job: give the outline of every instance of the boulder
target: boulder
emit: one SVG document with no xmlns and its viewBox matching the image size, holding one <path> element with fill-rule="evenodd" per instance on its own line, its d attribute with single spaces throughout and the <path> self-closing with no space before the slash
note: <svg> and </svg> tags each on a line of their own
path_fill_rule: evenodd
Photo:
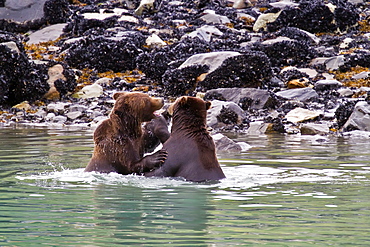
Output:
<svg viewBox="0 0 370 247">
<path fill-rule="evenodd" d="M 355 130 L 370 131 L 370 105 L 365 101 L 361 101 L 356 104 L 352 113 L 343 127 L 343 130 L 348 131 Z"/>
<path fill-rule="evenodd" d="M 211 109 L 208 110 L 207 115 L 207 125 L 212 128 L 216 128 L 225 126 L 230 123 L 231 124 L 236 124 L 241 123 L 241 122 L 245 115 L 244 111 L 237 104 L 233 102 L 226 102 L 217 100 L 213 100 L 212 102 L 211 100 Z M 233 119 L 227 119 L 230 122 L 228 123 L 224 120 L 227 120 L 219 117 L 225 110 L 229 112 L 230 113 L 234 113 L 235 114 L 231 114 Z"/>
<path fill-rule="evenodd" d="M 300 126 L 300 131 L 302 135 L 325 135 L 329 134 L 330 130 L 329 129 L 328 124 L 324 123 L 305 123 Z"/>
<path fill-rule="evenodd" d="M 316 99 L 319 97 L 315 90 L 311 88 L 307 87 L 305 88 L 300 88 L 285 90 L 277 92 L 276 95 L 279 97 L 290 100 L 297 100 L 303 102 L 305 102 Z"/>
<path fill-rule="evenodd" d="M 320 116 L 321 112 L 313 111 L 306 109 L 298 107 L 285 114 L 287 115 L 285 116 L 288 122 L 296 123 L 303 122 L 308 120 L 312 120 Z"/>
<path fill-rule="evenodd" d="M 218 133 L 213 135 L 212 135 L 216 148 L 217 152 L 220 153 L 229 153 L 240 152 L 248 150 L 250 147 L 251 146 L 244 142 L 236 142 L 232 140 L 224 135 L 220 133 Z"/>
<path fill-rule="evenodd" d="M 56 24 L 46 27 L 31 34 L 30 33 L 29 39 L 27 42 L 27 44 L 37 44 L 43 42 L 53 41 L 60 37 L 63 33 L 63 29 L 65 28 L 67 24 L 61 23 L 63 24 Z"/>
<path fill-rule="evenodd" d="M 244 110 L 251 109 L 261 109 L 271 107 L 273 107 L 274 101 L 272 96 L 271 98 L 271 93 L 266 90 L 259 89 L 253 88 L 222 88 L 216 89 L 208 90 L 205 95 L 205 100 L 216 99 L 222 99 L 226 101 L 231 101 L 241 106 Z"/>
</svg>

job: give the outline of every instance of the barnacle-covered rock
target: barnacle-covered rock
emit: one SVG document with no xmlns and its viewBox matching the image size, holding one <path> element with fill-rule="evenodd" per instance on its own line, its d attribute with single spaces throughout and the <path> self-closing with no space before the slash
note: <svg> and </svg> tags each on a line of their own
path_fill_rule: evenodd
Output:
<svg viewBox="0 0 370 247">
<path fill-rule="evenodd" d="M 205 90 L 217 88 L 236 87 L 261 87 L 264 83 L 270 79 L 272 75 L 272 71 L 269 58 L 265 54 L 261 52 L 245 52 L 247 53 L 237 56 L 229 57 L 216 69 L 212 72 L 207 75 L 203 81 L 199 82 L 199 87 Z"/>
<path fill-rule="evenodd" d="M 91 36 L 73 43 L 68 49 L 65 60 L 70 66 L 81 69 L 86 68 L 95 69 L 99 72 L 103 72 L 111 70 L 117 72 L 136 69 L 136 65 L 135 61 L 137 56 L 142 52 L 141 48 L 145 41 L 144 36 L 139 32 L 126 32 L 124 36 L 118 37 Z"/>
</svg>

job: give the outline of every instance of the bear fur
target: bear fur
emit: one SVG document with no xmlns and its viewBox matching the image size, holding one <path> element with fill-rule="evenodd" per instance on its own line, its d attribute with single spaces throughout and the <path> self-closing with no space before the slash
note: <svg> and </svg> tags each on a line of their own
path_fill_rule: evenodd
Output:
<svg viewBox="0 0 370 247">
<path fill-rule="evenodd" d="M 219 180 L 225 177 L 216 156 L 216 150 L 214 142 L 207 129 L 206 122 L 207 111 L 210 107 L 211 103 L 195 97 L 183 96 L 177 100 L 168 110 L 169 112 L 173 111 L 172 125 L 170 138 L 163 144 L 163 148 L 168 152 L 167 158 L 162 166 L 152 171 L 144 173 L 147 177 L 182 177 L 189 181 L 193 181 L 198 182 L 212 180 Z"/>
<path fill-rule="evenodd" d="M 162 108 L 163 104 L 163 99 L 150 97 L 147 94 L 135 92 L 131 93 L 125 92 L 122 92 L 113 94 L 113 97 L 116 101 L 108 119 L 104 120 L 97 128 L 94 133 L 94 141 L 95 145 L 92 157 L 84 172 L 89 172 L 94 171 L 103 173 L 116 172 L 122 174 L 142 174 L 162 165 L 166 159 L 167 155 L 166 151 L 162 149 L 153 154 L 143 157 L 145 152 L 152 151 L 157 144 L 157 138 L 163 143 L 169 138 L 169 134 L 166 122 L 164 118 L 155 116 L 154 112 Z M 142 122 L 152 121 L 150 125 L 142 127 Z"/>
</svg>

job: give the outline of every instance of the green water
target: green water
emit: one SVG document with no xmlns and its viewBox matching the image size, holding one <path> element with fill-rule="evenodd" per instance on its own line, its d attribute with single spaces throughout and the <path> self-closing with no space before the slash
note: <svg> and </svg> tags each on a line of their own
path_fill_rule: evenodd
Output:
<svg viewBox="0 0 370 247">
<path fill-rule="evenodd" d="M 147 178 L 130 175 L 84 173 L 83 169 L 90 157 L 93 148 L 92 131 L 56 129 L 1 128 L 0 136 L 0 246 L 188 246 L 370 246 L 370 192 L 368 188 L 370 183 L 370 137 L 351 137 L 267 136 L 232 136 L 239 141 L 245 141 L 253 147 L 242 154 L 220 154 L 219 158 L 227 178 L 218 183 L 198 184 L 177 179 Z"/>
</svg>

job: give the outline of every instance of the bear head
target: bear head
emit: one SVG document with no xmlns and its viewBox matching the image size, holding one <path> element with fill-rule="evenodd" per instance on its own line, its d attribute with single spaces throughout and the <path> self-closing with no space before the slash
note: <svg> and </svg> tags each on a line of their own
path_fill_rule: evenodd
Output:
<svg viewBox="0 0 370 247">
<path fill-rule="evenodd" d="M 140 122 L 146 122 L 151 120 L 155 117 L 154 112 L 162 108 L 164 104 L 163 99 L 159 98 L 150 97 L 150 96 L 144 93 L 134 92 L 120 92 L 114 94 L 112 98 L 116 100 L 111 114 L 115 114 L 120 118 L 129 117 L 139 121 Z"/>
<path fill-rule="evenodd" d="M 168 110 L 169 114 L 176 118 L 177 116 L 181 116 L 194 119 L 200 119 L 204 120 L 205 123 L 206 120 L 207 110 L 210 109 L 211 104 L 209 101 L 205 101 L 201 99 L 196 97 L 187 96 L 183 96 L 179 98 L 168 108 Z"/>
</svg>

